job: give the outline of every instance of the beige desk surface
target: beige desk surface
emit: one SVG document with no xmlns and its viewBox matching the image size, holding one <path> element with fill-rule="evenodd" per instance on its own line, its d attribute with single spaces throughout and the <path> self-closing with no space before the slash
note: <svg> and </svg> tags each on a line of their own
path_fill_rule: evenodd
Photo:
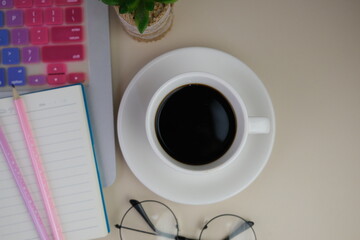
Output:
<svg viewBox="0 0 360 240">
<path fill-rule="evenodd" d="M 315 239 L 319 240 L 360 239 L 360 0 L 307 0 L 303 1 L 281 0 L 268 1 L 250 0 L 180 0 L 175 6 L 175 20 L 171 30 L 164 39 L 151 43 L 140 43 L 133 40 L 123 31 L 117 18 L 112 9 L 110 15 L 114 102 L 114 109 L 116 115 L 124 91 L 133 76 L 150 60 L 170 50 L 192 46 L 205 46 L 225 51 L 240 59 L 256 72 L 267 88 L 272 99 L 276 115 L 276 139 L 272 154 L 263 172 L 246 190 L 223 202 L 202 206 L 191 206 L 179 204 L 165 200 L 153 193 L 140 183 L 127 166 L 117 144 L 117 178 L 115 183 L 104 191 L 111 226 L 118 223 L 129 206 L 128 199 L 135 198 L 140 200 L 153 199 L 164 201 L 174 210 L 179 219 L 182 234 L 191 237 L 198 236 L 200 224 L 207 218 L 226 212 L 236 213 L 255 222 L 254 228 L 259 240 L 292 240 Z M 118 239 L 118 231 L 112 226 L 111 232 L 105 239 L 113 240 Z"/>
</svg>

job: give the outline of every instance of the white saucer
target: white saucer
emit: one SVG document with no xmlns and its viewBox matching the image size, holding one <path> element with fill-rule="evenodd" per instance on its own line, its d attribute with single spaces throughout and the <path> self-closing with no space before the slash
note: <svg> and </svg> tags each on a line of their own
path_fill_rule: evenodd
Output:
<svg viewBox="0 0 360 240">
<path fill-rule="evenodd" d="M 162 197 L 175 202 L 194 205 L 215 203 L 228 198 L 240 192 L 255 180 L 267 163 L 273 146 L 275 134 L 275 118 L 271 100 L 263 84 L 253 71 L 235 57 L 220 51 L 207 48 L 194 47 L 175 50 L 162 55 L 154 59 L 141 69 L 132 80 L 124 93 L 119 110 L 117 123 L 119 143 L 124 157 L 129 167 L 140 181 L 151 190 Z M 242 98 L 247 108 L 249 116 L 259 116 L 268 117 L 271 122 L 271 134 L 250 135 L 238 159 L 221 170 L 204 175 L 197 175 L 184 173 L 171 168 L 158 158 L 151 148 L 146 135 L 145 126 L 145 116 L 148 104 L 155 91 L 167 80 L 179 74 L 194 71 L 211 73 L 225 80 L 236 89 Z"/>
</svg>

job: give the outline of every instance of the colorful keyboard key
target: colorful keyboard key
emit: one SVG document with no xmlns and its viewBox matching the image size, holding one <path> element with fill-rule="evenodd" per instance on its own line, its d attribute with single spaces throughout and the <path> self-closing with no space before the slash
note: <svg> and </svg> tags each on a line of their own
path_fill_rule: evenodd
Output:
<svg viewBox="0 0 360 240">
<path fill-rule="evenodd" d="M 55 0 L 55 4 L 59 6 L 66 5 L 80 5 L 82 2 L 82 0 Z"/>
<path fill-rule="evenodd" d="M 39 7 L 49 7 L 53 4 L 53 0 L 34 0 L 34 6 Z"/>
<path fill-rule="evenodd" d="M 16 27 L 23 26 L 23 11 L 19 10 L 9 10 L 5 12 L 6 16 L 6 25 L 10 27 Z"/>
<path fill-rule="evenodd" d="M 62 85 L 66 83 L 66 75 L 48 75 L 47 78 L 47 83 L 51 85 Z"/>
<path fill-rule="evenodd" d="M 30 26 L 39 26 L 43 24 L 43 10 L 41 9 L 26 9 L 24 15 L 25 15 L 24 20 L 25 25 Z"/>
<path fill-rule="evenodd" d="M 26 84 L 26 71 L 25 67 L 12 67 L 8 68 L 8 77 L 9 85 L 21 86 Z"/>
<path fill-rule="evenodd" d="M 29 42 L 29 30 L 26 28 L 15 28 L 11 30 L 11 43 L 14 45 L 27 45 Z"/>
<path fill-rule="evenodd" d="M 19 64 L 20 62 L 20 52 L 18 48 L 4 48 L 1 50 L 2 56 L 2 64 L 7 65 Z"/>
<path fill-rule="evenodd" d="M 55 63 L 53 64 L 48 64 L 47 69 L 47 74 L 52 75 L 65 74 L 66 72 L 66 65 L 62 63 Z"/>
<path fill-rule="evenodd" d="M 41 50 L 42 50 L 42 60 L 45 62 L 57 62 L 76 61 L 80 61 L 84 60 L 84 46 L 82 45 L 52 45 L 48 46 L 43 46 Z"/>
<path fill-rule="evenodd" d="M 32 63 L 36 63 L 40 62 L 40 51 L 39 47 L 33 46 L 31 47 L 26 47 L 22 48 L 22 62 L 25 63 L 29 64 Z"/>
<path fill-rule="evenodd" d="M 62 8 L 46 8 L 44 12 L 44 20 L 45 24 L 50 25 L 59 25 L 63 24 L 64 21 L 63 10 Z"/>
<path fill-rule="evenodd" d="M 5 70 L 4 68 L 0 68 L 0 87 L 4 87 L 6 85 L 6 81 Z"/>
<path fill-rule="evenodd" d="M 33 0 L 15 0 L 14 5 L 15 3 L 15 7 L 20 8 L 28 8 L 32 7 L 33 3 Z"/>
<path fill-rule="evenodd" d="M 0 11 L 0 27 L 3 27 L 4 25 L 4 12 L 2 11 Z"/>
<path fill-rule="evenodd" d="M 32 75 L 28 77 L 28 84 L 33 86 L 37 86 L 46 84 L 46 76 L 44 75 Z"/>
<path fill-rule="evenodd" d="M 68 82 L 71 83 L 83 83 L 85 80 L 85 73 L 81 72 L 77 73 L 72 73 L 68 74 Z"/>
<path fill-rule="evenodd" d="M 35 27 L 30 29 L 30 40 L 33 45 L 43 45 L 48 43 L 49 41 L 49 37 L 48 28 L 46 27 Z"/>
<path fill-rule="evenodd" d="M 13 0 L 1 0 L 0 3 L 0 9 L 7 9 L 12 8 L 14 4 L 13 5 Z"/>
<path fill-rule="evenodd" d="M 83 19 L 83 12 L 81 7 L 69 7 L 65 9 L 65 19 L 66 23 L 71 24 L 77 24 L 82 23 Z"/>
<path fill-rule="evenodd" d="M 62 43 L 79 42 L 83 40 L 83 30 L 82 26 L 63 26 L 59 27 L 55 27 L 51 28 L 51 41 L 55 43 Z"/>
<path fill-rule="evenodd" d="M 9 36 L 9 31 L 6 29 L 0 29 L 0 46 L 5 46 L 9 45 L 10 41 Z"/>
</svg>

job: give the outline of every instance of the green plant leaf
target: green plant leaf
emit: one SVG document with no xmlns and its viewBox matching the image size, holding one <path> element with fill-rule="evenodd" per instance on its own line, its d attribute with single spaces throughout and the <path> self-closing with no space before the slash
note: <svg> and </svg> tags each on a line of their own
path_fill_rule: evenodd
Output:
<svg viewBox="0 0 360 240">
<path fill-rule="evenodd" d="M 139 4 L 142 0 L 129 0 L 125 1 L 128 11 L 129 12 L 133 12 L 138 8 Z"/>
<path fill-rule="evenodd" d="M 119 4 L 119 6 L 127 5 L 126 4 L 126 0 L 118 0 Z"/>
<path fill-rule="evenodd" d="M 146 9 L 145 4 L 145 0 L 141 0 L 136 10 L 135 11 L 135 22 L 140 33 L 143 33 L 148 25 L 149 21 L 149 11 Z"/>
<path fill-rule="evenodd" d="M 174 3 L 178 0 L 154 0 L 157 2 L 168 4 Z"/>
<path fill-rule="evenodd" d="M 130 11 L 128 9 L 127 5 L 125 4 L 121 5 L 119 7 L 119 13 L 122 14 L 129 13 Z"/>
<path fill-rule="evenodd" d="M 119 4 L 115 6 L 119 6 L 119 12 L 120 14 L 124 14 L 129 12 L 127 7 L 126 4 L 126 0 L 118 0 Z"/>
<path fill-rule="evenodd" d="M 120 5 L 121 0 L 102 0 L 102 2 L 108 5 Z"/>
<path fill-rule="evenodd" d="M 145 8 L 149 11 L 153 11 L 154 10 L 155 2 L 154 0 L 145 0 Z"/>
</svg>

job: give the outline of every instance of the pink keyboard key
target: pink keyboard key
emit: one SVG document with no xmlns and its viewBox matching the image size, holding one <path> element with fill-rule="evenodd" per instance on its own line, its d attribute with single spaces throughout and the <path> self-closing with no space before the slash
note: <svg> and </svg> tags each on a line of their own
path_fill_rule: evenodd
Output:
<svg viewBox="0 0 360 240">
<path fill-rule="evenodd" d="M 37 7 L 47 7 L 52 6 L 53 2 L 53 0 L 34 0 L 34 5 Z"/>
<path fill-rule="evenodd" d="M 35 45 L 41 45 L 46 44 L 49 42 L 48 29 L 47 27 L 35 27 L 30 29 L 30 42 Z"/>
<path fill-rule="evenodd" d="M 74 61 L 80 61 L 84 60 L 84 46 L 82 45 L 57 45 L 55 46 L 43 46 L 42 49 L 42 58 L 44 62 L 55 62 Z"/>
<path fill-rule="evenodd" d="M 61 43 L 74 42 L 78 42 L 83 40 L 83 30 L 82 26 L 62 26 L 60 27 L 55 27 L 51 28 L 51 41 L 55 43 Z"/>
<path fill-rule="evenodd" d="M 66 72 L 66 65 L 62 63 L 56 63 L 52 64 L 48 64 L 47 68 L 47 72 L 49 75 L 60 74 L 65 74 Z"/>
<path fill-rule="evenodd" d="M 61 8 L 46 8 L 44 14 L 44 18 L 45 24 L 50 25 L 59 25 L 63 24 L 64 19 L 63 14 L 63 9 Z"/>
<path fill-rule="evenodd" d="M 55 4 L 59 6 L 64 5 L 80 5 L 82 2 L 82 0 L 55 0 Z"/>
<path fill-rule="evenodd" d="M 15 3 L 15 7 L 20 8 L 28 8 L 32 7 L 33 1 L 34 0 L 15 0 L 14 5 Z"/>
<path fill-rule="evenodd" d="M 68 82 L 71 83 L 83 83 L 85 80 L 85 73 L 81 72 L 77 72 L 79 73 L 70 73 L 68 76 Z"/>
<path fill-rule="evenodd" d="M 51 85 L 61 85 L 66 83 L 66 75 L 62 74 L 64 75 L 48 75 L 47 78 L 47 83 Z"/>
<path fill-rule="evenodd" d="M 71 24 L 77 24 L 82 23 L 83 19 L 83 15 L 82 8 L 80 7 L 70 7 L 65 9 L 65 19 L 66 23 Z"/>
<path fill-rule="evenodd" d="M 42 25 L 43 23 L 43 13 L 42 9 L 26 9 L 25 12 L 25 25 L 29 26 L 33 26 Z"/>
</svg>

